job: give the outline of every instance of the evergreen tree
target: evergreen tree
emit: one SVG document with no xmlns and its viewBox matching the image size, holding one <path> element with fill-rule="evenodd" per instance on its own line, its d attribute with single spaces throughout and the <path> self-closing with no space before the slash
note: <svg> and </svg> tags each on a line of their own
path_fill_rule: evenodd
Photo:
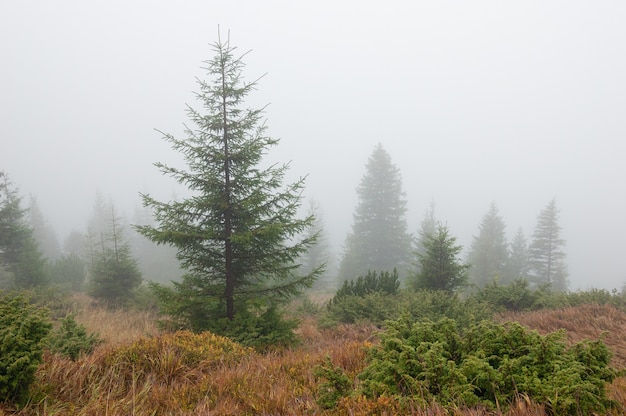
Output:
<svg viewBox="0 0 626 416">
<path fill-rule="evenodd" d="M 33 234 L 44 257 L 52 262 L 61 256 L 61 251 L 57 234 L 47 221 L 45 219 L 40 209 L 36 198 L 31 195 L 29 207 L 28 211 L 30 224 L 33 230 Z"/>
<path fill-rule="evenodd" d="M 437 221 L 435 215 L 435 205 L 434 201 L 432 201 L 429 208 L 425 213 L 423 218 L 420 223 L 420 228 L 418 232 L 418 237 L 414 240 L 415 248 L 415 256 L 424 255 L 426 252 L 425 242 L 429 236 L 434 235 L 437 231 Z M 416 272 L 419 273 L 421 266 L 419 262 L 415 264 L 416 268 Z"/>
<path fill-rule="evenodd" d="M 100 235 L 98 250 L 93 253 L 93 260 L 90 266 L 89 294 L 114 306 L 122 305 L 132 298 L 134 290 L 141 284 L 142 278 L 136 260 L 131 253 L 129 244 L 124 239 L 124 234 L 119 217 L 116 217 L 114 209 L 112 207 L 109 233 Z"/>
<path fill-rule="evenodd" d="M 323 291 L 336 289 L 336 280 L 331 271 L 329 266 L 332 262 L 328 239 L 324 229 L 323 216 L 319 204 L 315 201 L 311 199 L 309 208 L 308 215 L 314 218 L 312 225 L 306 231 L 304 235 L 304 239 L 311 240 L 315 239 L 315 243 L 301 256 L 298 262 L 301 264 L 301 271 L 305 274 L 310 273 L 317 269 L 321 265 L 325 265 L 324 270 L 319 276 L 314 285 L 314 289 Z"/>
<path fill-rule="evenodd" d="M 86 234 L 82 232 L 76 230 L 72 230 L 65 239 L 63 243 L 63 252 L 66 254 L 74 254 L 86 258 L 88 253 L 87 247 L 88 245 Z"/>
<path fill-rule="evenodd" d="M 25 218 L 27 211 L 21 207 L 21 199 L 16 188 L 14 188 L 6 173 L 0 171 L 0 267 L 3 271 L 3 278 L 8 281 L 2 282 L 6 286 L 20 288 L 29 288 L 47 283 L 44 270 L 45 262 L 37 245 L 32 229 Z"/>
<path fill-rule="evenodd" d="M 505 223 L 499 214 L 495 203 L 492 201 L 489 211 L 485 214 L 479 227 L 479 235 L 473 237 L 468 258 L 468 262 L 471 266 L 469 270 L 469 278 L 471 282 L 481 287 L 490 282 L 501 280 L 505 273 L 505 269 L 508 259 L 508 246 L 505 233 Z"/>
<path fill-rule="evenodd" d="M 424 242 L 425 251 L 423 255 L 418 253 L 419 271 L 413 278 L 412 285 L 414 289 L 438 290 L 452 293 L 466 286 L 468 278 L 467 272 L 470 265 L 463 264 L 459 258 L 459 255 L 462 250 L 462 246 L 456 245 L 456 238 L 450 235 L 448 227 L 439 224 L 436 233 L 428 235 Z"/>
<path fill-rule="evenodd" d="M 566 241 L 560 238 L 561 227 L 558 224 L 559 212 L 556 205 L 556 198 L 551 201 L 538 215 L 532 242 L 529 248 L 530 262 L 532 279 L 539 284 L 550 284 L 554 290 L 561 291 L 566 291 L 568 286 L 567 277 L 567 268 L 565 262 L 565 254 L 562 250 Z"/>
<path fill-rule="evenodd" d="M 379 143 L 369 158 L 366 167 L 366 172 L 357 188 L 358 202 L 354 215 L 352 230 L 346 239 L 345 250 L 339 269 L 339 279 L 347 280 L 366 275 L 368 271 L 391 271 L 396 267 L 401 277 L 405 276 L 410 264 L 411 236 L 407 231 L 406 216 L 406 202 L 399 170 L 392 162 L 389 155 Z"/>
<path fill-rule="evenodd" d="M 236 57 L 234 47 L 220 39 L 214 45 L 215 57 L 206 62 L 209 81 L 198 80 L 199 91 L 196 95 L 202 105 L 203 113 L 188 106 L 187 113 L 194 126 L 186 129 L 187 140 L 176 139 L 168 133 L 163 136 L 184 156 L 188 169 L 180 169 L 157 163 L 162 172 L 171 176 L 191 190 L 194 195 L 180 201 L 160 202 L 145 194 L 142 201 L 154 211 L 157 226 L 136 226 L 139 232 L 157 243 L 173 245 L 177 248 L 177 256 L 185 273 L 181 282 L 174 282 L 171 289 L 158 284 L 153 286 L 167 313 L 181 324 L 196 330 L 209 329 L 223 333 L 231 330 L 237 317 L 264 316 L 272 320 L 277 319 L 275 307 L 312 284 L 321 269 L 317 269 L 305 275 L 299 273 L 296 261 L 315 242 L 313 238 L 297 239 L 313 222 L 314 218 L 295 219 L 301 203 L 304 178 L 286 186 L 282 184 L 288 165 L 271 165 L 268 169 L 259 166 L 267 150 L 279 141 L 266 135 L 266 127 L 262 119 L 263 109 L 243 109 L 242 104 L 247 95 L 257 86 L 257 81 L 246 83 L 242 79 L 243 56 Z"/>
<path fill-rule="evenodd" d="M 502 281 L 502 284 L 508 284 L 519 278 L 527 280 L 529 276 L 529 251 L 527 241 L 522 229 L 520 227 L 511 242 L 506 270 L 505 277 Z"/>
</svg>

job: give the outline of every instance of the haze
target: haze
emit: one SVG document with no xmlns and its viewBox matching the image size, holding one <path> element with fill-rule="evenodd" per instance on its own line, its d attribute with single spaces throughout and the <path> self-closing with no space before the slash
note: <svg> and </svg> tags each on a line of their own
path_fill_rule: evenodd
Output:
<svg viewBox="0 0 626 416">
<path fill-rule="evenodd" d="M 180 159 L 154 128 L 182 137 L 186 103 L 194 106 L 195 77 L 203 78 L 202 61 L 212 57 L 210 45 L 217 39 L 218 27 L 242 53 L 250 50 L 245 75 L 249 81 L 267 73 L 247 104 L 254 107 L 271 103 L 266 112 L 269 134 L 282 140 L 269 154 L 270 161 L 291 162 L 288 181 L 308 174 L 306 196 L 320 203 L 327 232 L 336 250 L 340 250 L 352 223 L 357 187 L 374 146 L 380 142 L 400 169 L 408 202 L 410 232 L 414 232 L 432 200 L 437 215 L 467 249 L 492 201 L 496 203 L 511 238 L 520 226 L 530 240 L 538 213 L 556 196 L 572 289 L 621 288 L 626 280 L 623 263 L 626 231 L 625 157 L 626 71 L 626 3 L 619 1 L 526 1 L 522 2 L 476 1 L 379 1 L 279 1 L 181 2 L 149 1 L 48 1 L 4 2 L 0 16 L 0 170 L 5 170 L 26 198 L 30 193 L 62 239 L 73 229 L 84 230 L 98 190 L 129 218 L 140 204 L 138 193 L 147 191 L 165 200 L 181 190 L 152 165 L 156 160 L 176 165 Z"/>
</svg>

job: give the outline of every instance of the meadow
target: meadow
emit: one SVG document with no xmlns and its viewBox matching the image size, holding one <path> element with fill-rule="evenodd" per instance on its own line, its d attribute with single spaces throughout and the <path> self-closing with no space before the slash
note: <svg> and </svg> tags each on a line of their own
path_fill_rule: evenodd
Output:
<svg viewBox="0 0 626 416">
<path fill-rule="evenodd" d="M 75 361 L 47 352 L 37 373 L 32 400 L 24 408 L 0 407 L 0 415 L 40 416 L 67 415 L 387 415 L 401 414 L 426 415 L 486 415 L 535 416 L 551 414 L 545 406 L 534 402 L 522 393 L 506 410 L 488 410 L 481 408 L 443 407 L 435 403 L 425 406 L 398 401 L 384 395 L 374 400 L 356 394 L 341 398 L 333 409 L 324 409 L 319 403 L 320 394 L 328 386 L 316 370 L 329 360 L 355 384 L 359 383 L 357 376 L 365 367 L 367 349 L 378 342 L 379 327 L 367 324 L 342 324 L 326 329 L 320 327 L 315 317 L 302 317 L 297 331 L 302 342 L 296 346 L 260 352 L 236 344 L 227 339 L 211 334 L 193 334 L 186 331 L 163 333 L 156 324 L 157 318 L 153 312 L 109 310 L 94 303 L 86 295 L 73 295 L 72 300 L 77 321 L 91 333 L 97 333 L 103 341 L 91 354 L 82 356 Z M 566 308 L 501 314 L 497 318 L 500 322 L 515 321 L 545 334 L 564 328 L 569 342 L 601 338 L 613 353 L 611 365 L 620 370 L 626 366 L 626 313 L 616 307 L 607 305 L 582 305 Z M 626 407 L 626 377 L 618 376 L 608 387 L 608 396 Z"/>
</svg>

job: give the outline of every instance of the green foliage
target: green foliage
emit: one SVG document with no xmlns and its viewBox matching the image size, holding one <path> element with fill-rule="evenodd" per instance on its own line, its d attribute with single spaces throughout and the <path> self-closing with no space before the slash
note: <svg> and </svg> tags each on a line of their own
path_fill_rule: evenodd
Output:
<svg viewBox="0 0 626 416">
<path fill-rule="evenodd" d="M 538 289 L 531 289 L 527 280 L 519 278 L 507 285 L 501 285 L 496 282 L 492 282 L 486 285 L 477 292 L 474 296 L 478 300 L 486 302 L 501 310 L 522 311 L 536 310 L 542 299 L 546 295 L 547 287 L 543 287 Z"/>
<path fill-rule="evenodd" d="M 27 399 L 30 387 L 34 380 L 36 369 L 42 360 L 43 342 L 50 330 L 51 326 L 46 310 L 32 305 L 23 295 L 13 295 L 0 293 L 0 402 L 22 404 Z"/>
<path fill-rule="evenodd" d="M 110 233 L 106 236 L 100 235 L 100 244 L 98 248 L 92 248 L 92 260 L 90 268 L 89 294 L 95 298 L 103 301 L 112 306 L 122 306 L 132 299 L 134 292 L 141 283 L 142 279 L 136 258 L 132 256 L 129 245 L 123 238 L 123 232 L 118 219 L 112 210 Z"/>
<path fill-rule="evenodd" d="M 227 337 L 243 345 L 262 350 L 273 346 L 286 346 L 295 344 L 298 340 L 293 330 L 297 327 L 297 321 L 293 319 L 287 319 L 283 317 L 278 305 L 264 306 L 258 302 L 251 301 L 240 305 L 236 314 L 232 319 L 226 317 L 223 306 L 214 300 L 196 296 L 195 292 L 181 292 L 166 286 L 152 283 L 150 286 L 157 298 L 161 310 L 167 317 L 159 322 L 164 329 L 177 330 L 182 328 L 189 329 L 196 333 L 208 331 L 218 335 Z"/>
<path fill-rule="evenodd" d="M 342 286 L 337 292 L 332 301 L 335 302 L 346 296 L 356 296 L 363 297 L 370 293 L 377 292 L 392 295 L 397 293 L 400 285 L 397 269 L 394 268 L 393 273 L 385 272 L 381 272 L 378 274 L 369 270 L 365 276 L 360 276 L 355 280 L 346 280 Z"/>
<path fill-rule="evenodd" d="M 458 295 L 443 291 L 418 290 L 420 291 L 405 290 L 393 295 L 378 292 L 374 292 L 361 296 L 345 296 L 334 299 L 328 303 L 326 309 L 320 318 L 320 325 L 324 327 L 330 327 L 340 323 L 369 322 L 381 326 L 388 320 L 398 320 L 402 314 L 406 314 L 416 320 L 426 319 L 437 320 L 444 317 L 455 319 L 460 326 L 465 327 L 478 320 L 489 319 L 493 316 L 493 308 L 489 304 L 471 297 L 465 300 L 461 299 Z"/>
<path fill-rule="evenodd" d="M 451 294 L 445 291 L 440 291 L 418 290 L 420 291 L 406 293 L 402 298 L 397 300 L 402 304 L 402 312 L 415 321 L 426 320 L 437 321 L 446 317 L 454 320 L 459 328 L 466 328 L 478 321 L 489 319 L 493 317 L 494 311 L 493 306 L 486 302 L 478 300 L 472 297 L 465 299 L 460 298 L 458 294 Z M 392 319 L 398 319 L 402 316 L 398 315 Z"/>
<path fill-rule="evenodd" d="M 457 291 L 466 286 L 468 277 L 467 273 L 469 265 L 462 263 L 459 258 L 463 246 L 456 245 L 456 238 L 450 235 L 448 228 L 440 224 L 438 230 L 435 234 L 426 235 L 423 244 L 424 253 L 416 253 L 419 260 L 418 272 L 413 278 L 411 282 L 413 288 L 417 290 L 421 289 L 446 291 L 451 293 Z"/>
<path fill-rule="evenodd" d="M 186 272 L 180 282 L 173 282 L 172 287 L 153 286 L 164 311 L 174 321 L 195 331 L 217 327 L 218 333 L 228 332 L 235 337 L 267 341 L 273 338 L 286 341 L 284 330 L 292 325 L 287 320 L 277 319 L 278 310 L 264 305 L 280 305 L 310 286 L 324 268 L 320 266 L 307 273 L 299 272 L 297 261 L 316 241 L 317 233 L 299 239 L 313 224 L 314 217 L 296 218 L 300 207 L 304 178 L 285 186 L 283 180 L 289 165 L 273 165 L 268 168 L 259 167 L 266 152 L 279 141 L 266 135 L 262 109 L 240 108 L 246 97 L 256 86 L 256 82 L 243 83 L 243 59 L 234 55 L 236 49 L 227 42 L 218 41 L 214 45 L 215 56 L 205 63 L 210 80 L 198 80 L 199 90 L 196 95 L 201 105 L 202 113 L 189 107 L 188 114 L 193 126 L 186 130 L 187 138 L 182 140 L 165 133 L 165 139 L 185 158 L 186 168 L 180 169 L 157 163 L 161 171 L 187 186 L 193 196 L 179 201 L 161 202 L 143 194 L 143 204 L 153 210 L 156 226 L 147 225 L 135 227 L 141 234 L 154 242 L 175 247 L 182 267 Z M 231 321 L 226 326 L 223 317 Z M 267 332 L 276 330 L 274 336 Z"/>
<path fill-rule="evenodd" d="M 390 323 L 381 337 L 381 345 L 371 348 L 368 365 L 361 374 L 362 392 L 369 397 L 388 395 L 395 397 L 410 397 L 425 404 L 434 400 L 443 405 L 501 407 L 512 402 L 518 394 L 525 394 L 535 401 L 546 404 L 556 414 L 573 415 L 607 411 L 615 404 L 607 398 L 605 386 L 615 378 L 615 373 L 609 366 L 610 353 L 602 341 L 585 341 L 568 348 L 563 331 L 543 336 L 516 323 L 500 324 L 489 321 L 483 321 L 464 330 L 459 329 L 455 321 L 445 318 L 435 322 L 429 320 L 418 322 L 404 318 Z"/>
<path fill-rule="evenodd" d="M 470 299 L 491 305 L 498 310 L 524 311 L 563 308 L 588 304 L 605 305 L 610 305 L 626 311 L 626 297 L 615 290 L 611 292 L 605 289 L 591 289 L 587 291 L 568 292 L 552 291 L 550 285 L 544 285 L 533 289 L 527 280 L 520 278 L 506 285 L 502 285 L 495 282 L 488 284 L 477 292 L 471 295 Z"/>
<path fill-rule="evenodd" d="M 327 304 L 326 310 L 320 318 L 320 325 L 323 327 L 331 327 L 339 323 L 348 323 L 367 322 L 381 325 L 387 320 L 397 318 L 401 313 L 403 306 L 401 299 L 398 295 L 390 295 L 379 292 L 373 292 L 362 296 L 344 296 L 333 300 Z"/>
<path fill-rule="evenodd" d="M 0 269 L 3 269 L 3 280 L 9 280 L 3 284 L 10 288 L 24 289 L 47 284 L 44 268 L 45 263 L 34 236 L 33 231 L 25 218 L 26 210 L 21 207 L 21 198 L 4 172 L 0 171 Z"/>
<path fill-rule="evenodd" d="M 82 354 L 90 354 L 97 345 L 103 341 L 95 334 L 87 334 L 86 329 L 75 321 L 74 316 L 70 314 L 63 319 L 59 328 L 53 331 L 48 340 L 48 346 L 51 352 L 60 354 L 71 359 L 73 361 L 77 360 Z"/>
<path fill-rule="evenodd" d="M 329 356 L 326 356 L 323 365 L 319 365 L 314 368 L 314 375 L 319 380 L 323 380 L 318 384 L 317 400 L 318 405 L 324 409 L 331 409 L 337 406 L 338 401 L 349 393 L 352 388 L 353 383 L 351 379 L 344 373 L 343 369 L 333 364 Z"/>
<path fill-rule="evenodd" d="M 294 330 L 298 324 L 297 320 L 285 318 L 276 306 L 271 306 L 261 313 L 257 314 L 241 311 L 236 315 L 234 319 L 222 318 L 215 321 L 209 328 L 210 331 L 220 335 L 225 336 L 244 346 L 251 347 L 257 350 L 262 351 L 272 348 L 293 346 L 299 342 Z"/>
<path fill-rule="evenodd" d="M 346 280 L 327 305 L 327 310 L 322 320 L 322 326 L 330 326 L 336 323 L 353 323 L 361 321 L 366 321 L 376 323 L 381 323 L 398 315 L 397 303 L 393 301 L 394 297 L 398 292 L 400 284 L 398 273 L 395 268 L 392 273 L 388 272 L 382 272 L 378 273 L 370 271 L 364 276 L 360 276 L 355 280 Z"/>
</svg>

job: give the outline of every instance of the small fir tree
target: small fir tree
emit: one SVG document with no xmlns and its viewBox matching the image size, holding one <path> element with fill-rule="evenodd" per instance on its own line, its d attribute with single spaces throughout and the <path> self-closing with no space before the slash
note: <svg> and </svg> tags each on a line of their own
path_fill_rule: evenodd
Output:
<svg viewBox="0 0 626 416">
<path fill-rule="evenodd" d="M 92 262 L 90 266 L 90 281 L 89 293 L 94 297 L 114 306 L 122 305 L 132 298 L 133 293 L 141 283 L 142 279 L 136 260 L 130 252 L 130 245 L 124 240 L 123 231 L 120 224 L 120 218 L 116 217 L 114 209 L 111 210 L 111 220 L 110 233 L 100 235 L 99 250 L 94 253 Z"/>
<path fill-rule="evenodd" d="M 425 250 L 424 254 L 417 253 L 419 264 L 419 271 L 414 277 L 412 282 L 415 289 L 437 290 L 452 293 L 461 289 L 466 286 L 468 278 L 467 272 L 470 265 L 462 263 L 458 256 L 462 250 L 462 246 L 456 245 L 456 238 L 450 235 L 448 228 L 440 223 L 436 234 L 429 235 L 424 242 Z"/>
<path fill-rule="evenodd" d="M 437 221 L 435 215 L 435 204 L 432 200 L 429 208 L 425 213 L 423 218 L 420 223 L 420 227 L 418 232 L 417 237 L 414 242 L 415 248 L 415 253 L 417 256 L 425 254 L 426 252 L 425 242 L 429 235 L 434 235 L 437 231 Z M 419 273 L 421 266 L 418 261 L 415 265 L 416 269 L 415 272 Z"/>
<path fill-rule="evenodd" d="M 45 269 L 45 262 L 39 249 L 31 228 L 26 219 L 27 210 L 21 208 L 21 198 L 16 187 L 14 188 L 6 173 L 0 171 L 0 267 L 5 271 L 4 276 L 7 280 L 3 285 L 14 288 L 30 288 L 46 284 Z"/>
</svg>

